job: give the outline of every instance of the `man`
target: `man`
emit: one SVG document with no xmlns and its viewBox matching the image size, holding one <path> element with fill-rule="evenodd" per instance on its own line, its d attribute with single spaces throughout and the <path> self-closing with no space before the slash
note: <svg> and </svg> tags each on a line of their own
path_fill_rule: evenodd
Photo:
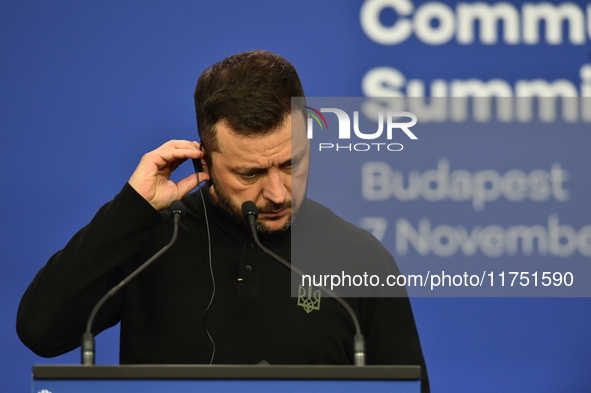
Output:
<svg viewBox="0 0 591 393">
<path fill-rule="evenodd" d="M 298 305 L 298 299 L 290 296 L 290 270 L 264 254 L 254 243 L 240 211 L 243 201 L 254 201 L 260 212 L 256 225 L 264 244 L 284 259 L 291 260 L 291 236 L 293 220 L 312 246 L 297 250 L 301 259 L 328 260 L 336 248 L 345 251 L 340 258 L 355 260 L 367 259 L 394 265 L 392 257 L 371 235 L 345 222 L 324 207 L 304 197 L 311 155 L 301 108 L 292 108 L 291 97 L 305 96 L 297 72 L 287 60 L 262 50 L 235 55 L 207 69 L 200 77 L 195 92 L 197 120 L 202 143 L 174 140 L 145 155 L 121 192 L 112 201 L 101 208 L 90 224 L 77 233 L 64 249 L 54 255 L 36 277 L 21 300 L 16 328 L 22 341 L 40 356 L 57 356 L 78 347 L 91 308 L 108 291 L 170 240 L 172 228 L 167 207 L 181 197 L 187 209 L 176 244 L 105 304 L 96 317 L 92 331 L 97 334 L 121 321 L 120 363 L 207 364 L 254 364 L 265 361 L 271 364 L 352 364 L 353 322 L 340 304 L 327 297 L 311 308 Z M 351 298 L 346 300 L 359 317 L 367 344 L 368 364 L 425 364 L 408 298 Z M 205 170 L 174 183 L 169 175 L 188 158 L 200 160 Z M 211 185 L 204 193 L 187 194 L 204 180 Z M 429 389 L 425 373 L 423 389 Z"/>
</svg>

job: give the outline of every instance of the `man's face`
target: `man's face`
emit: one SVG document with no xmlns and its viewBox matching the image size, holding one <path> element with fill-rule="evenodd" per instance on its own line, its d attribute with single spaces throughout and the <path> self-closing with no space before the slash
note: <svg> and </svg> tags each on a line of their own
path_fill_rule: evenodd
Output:
<svg viewBox="0 0 591 393">
<path fill-rule="evenodd" d="M 236 134 L 223 122 L 217 123 L 216 132 L 219 151 L 211 153 L 211 164 L 210 173 L 213 185 L 210 190 L 214 200 L 224 208 L 239 222 L 244 223 L 241 212 L 241 206 L 246 201 L 252 201 L 257 205 L 259 212 L 257 223 L 258 231 L 265 233 L 278 232 L 289 228 L 293 216 L 302 203 L 305 197 L 310 157 L 309 142 L 306 136 L 303 116 L 288 116 L 283 125 L 263 136 L 245 136 Z"/>
</svg>

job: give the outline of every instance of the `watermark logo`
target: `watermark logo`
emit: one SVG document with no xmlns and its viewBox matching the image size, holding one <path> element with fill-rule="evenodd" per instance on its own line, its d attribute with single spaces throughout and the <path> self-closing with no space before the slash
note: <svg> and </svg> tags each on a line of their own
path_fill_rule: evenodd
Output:
<svg viewBox="0 0 591 393">
<path fill-rule="evenodd" d="M 332 138 L 337 137 L 339 141 L 345 141 L 354 138 L 373 142 L 367 143 L 351 143 L 347 144 L 330 142 L 322 142 L 318 144 L 319 151 L 328 150 L 368 151 L 372 150 L 377 151 L 400 151 L 405 147 L 400 143 L 394 143 L 390 142 L 394 137 L 396 130 L 401 130 L 409 139 L 414 140 L 419 139 L 410 128 L 417 124 L 417 117 L 414 113 L 398 111 L 378 111 L 377 116 L 377 130 L 361 130 L 359 111 L 352 111 L 353 121 L 348 112 L 342 109 L 333 107 L 322 108 L 318 110 L 304 105 L 307 116 L 307 139 L 314 139 L 314 128 L 318 127 L 322 130 L 329 129 L 328 121 L 322 113 L 331 113 L 335 115 L 336 119 L 332 116 L 328 117 L 332 124 L 335 120 L 338 122 L 337 135 L 332 134 Z M 377 141 L 385 138 L 389 143 Z M 331 130 L 336 129 L 332 126 Z M 366 123 L 363 127 L 367 127 Z M 325 134 L 322 138 L 326 138 Z"/>
<path fill-rule="evenodd" d="M 328 125 L 326 120 L 322 113 L 315 109 L 307 106 L 304 106 L 305 110 L 306 109 L 305 113 L 315 119 L 321 130 L 324 128 L 323 123 L 326 128 L 328 131 Z M 309 133 L 312 127 L 308 126 Z M 322 119 L 322 122 L 319 120 Z"/>
</svg>

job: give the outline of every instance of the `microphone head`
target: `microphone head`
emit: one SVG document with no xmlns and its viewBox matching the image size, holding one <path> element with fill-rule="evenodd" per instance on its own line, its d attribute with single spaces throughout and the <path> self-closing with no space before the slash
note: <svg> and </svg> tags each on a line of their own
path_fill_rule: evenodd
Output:
<svg viewBox="0 0 591 393">
<path fill-rule="evenodd" d="M 251 201 L 247 201 L 242 204 L 242 213 L 244 218 L 248 223 L 249 219 L 248 216 L 254 216 L 255 221 L 256 220 L 258 216 L 258 208 L 257 208 L 255 203 Z"/>
<path fill-rule="evenodd" d="M 174 200 L 168 208 L 172 215 L 177 214 L 185 215 L 185 207 L 183 203 L 179 200 Z"/>
</svg>

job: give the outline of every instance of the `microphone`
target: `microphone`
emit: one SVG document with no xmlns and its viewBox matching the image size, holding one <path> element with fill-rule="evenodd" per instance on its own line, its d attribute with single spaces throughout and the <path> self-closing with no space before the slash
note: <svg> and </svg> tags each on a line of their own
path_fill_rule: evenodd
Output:
<svg viewBox="0 0 591 393">
<path fill-rule="evenodd" d="M 123 287 L 163 254 L 175 243 L 178 235 L 178 229 L 180 218 L 185 212 L 185 208 L 180 199 L 172 202 L 168 209 L 173 216 L 174 224 L 174 229 L 171 241 L 114 287 L 105 294 L 97 303 L 92 310 L 88 319 L 85 332 L 82 337 L 81 356 L 81 365 L 95 365 L 95 343 L 94 336 L 91 331 L 94 319 L 97 313 L 104 303 Z"/>
<path fill-rule="evenodd" d="M 339 296 L 331 290 L 322 286 L 318 286 L 318 288 L 341 304 L 349 314 L 354 323 L 356 332 L 354 339 L 354 360 L 356 366 L 365 366 L 365 342 L 361 330 L 358 318 L 348 303 L 347 303 Z M 244 218 L 248 223 L 254 240 L 258 247 L 265 253 L 302 277 L 304 273 L 264 246 L 260 243 L 258 236 L 255 223 L 258 216 L 258 209 L 253 201 L 247 201 L 242 204 L 242 213 Z"/>
</svg>

